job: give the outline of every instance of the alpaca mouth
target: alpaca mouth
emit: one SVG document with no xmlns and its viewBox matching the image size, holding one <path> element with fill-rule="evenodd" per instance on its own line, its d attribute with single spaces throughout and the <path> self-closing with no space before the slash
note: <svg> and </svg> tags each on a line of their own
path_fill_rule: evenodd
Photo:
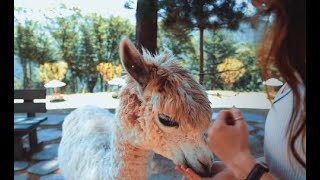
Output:
<svg viewBox="0 0 320 180">
<path fill-rule="evenodd" d="M 202 168 L 202 171 L 201 171 L 198 169 L 194 169 L 191 165 L 187 160 L 185 157 L 184 165 L 186 166 L 186 167 L 191 169 L 200 176 L 203 177 L 211 177 L 212 175 L 210 169 L 211 168 L 207 165 L 198 160 L 198 161 Z"/>
</svg>

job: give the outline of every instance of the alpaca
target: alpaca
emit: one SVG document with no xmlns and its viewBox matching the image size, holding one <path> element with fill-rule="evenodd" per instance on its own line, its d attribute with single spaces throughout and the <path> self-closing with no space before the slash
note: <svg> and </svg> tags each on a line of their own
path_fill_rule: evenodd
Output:
<svg viewBox="0 0 320 180">
<path fill-rule="evenodd" d="M 148 163 L 154 152 L 159 154 L 171 160 L 176 164 L 183 164 L 191 168 L 198 173 L 209 176 L 214 156 L 206 145 L 204 134 L 210 123 L 211 107 L 206 93 L 200 85 L 192 78 L 190 74 L 177 63 L 172 53 L 168 53 L 153 56 L 145 50 L 141 54 L 129 40 L 125 39 L 120 42 L 120 53 L 122 63 L 128 73 L 127 84 L 120 90 L 120 104 L 115 118 L 106 110 L 92 106 L 88 106 L 75 110 L 68 115 L 63 123 L 63 132 L 58 154 L 59 165 L 62 175 L 68 180 L 94 180 L 133 179 L 139 180 L 147 179 L 148 175 L 147 171 Z"/>
</svg>

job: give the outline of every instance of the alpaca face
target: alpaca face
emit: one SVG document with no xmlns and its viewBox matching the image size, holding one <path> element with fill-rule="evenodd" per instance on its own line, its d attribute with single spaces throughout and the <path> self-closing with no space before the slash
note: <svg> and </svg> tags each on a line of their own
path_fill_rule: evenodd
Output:
<svg viewBox="0 0 320 180">
<path fill-rule="evenodd" d="M 121 118 L 121 125 L 125 132 L 129 142 L 139 148 L 153 151 L 172 160 L 177 164 L 184 164 L 202 175 L 209 175 L 213 160 L 213 156 L 205 142 L 204 134 L 209 126 L 211 112 L 210 103 L 205 92 L 199 84 L 191 77 L 189 73 L 176 63 L 172 54 L 169 53 L 153 57 L 146 51 L 142 56 L 130 41 L 126 40 L 122 40 L 120 47 L 120 52 L 123 64 L 128 73 L 127 84 L 122 90 L 120 94 L 120 107 L 117 115 Z"/>
</svg>

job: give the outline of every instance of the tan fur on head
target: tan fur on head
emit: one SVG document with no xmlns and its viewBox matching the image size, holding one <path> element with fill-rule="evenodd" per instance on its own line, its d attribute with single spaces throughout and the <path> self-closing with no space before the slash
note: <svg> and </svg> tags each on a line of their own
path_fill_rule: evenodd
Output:
<svg viewBox="0 0 320 180">
<path fill-rule="evenodd" d="M 134 51 L 130 65 L 135 64 L 133 58 L 139 58 L 144 60 L 143 66 L 146 70 L 138 72 L 143 73 L 147 72 L 149 75 L 140 75 L 148 79 L 146 83 L 144 83 L 146 87 L 143 91 L 145 99 L 152 98 L 154 109 L 158 109 L 169 114 L 173 114 L 171 118 L 187 125 L 196 126 L 208 126 L 211 113 L 210 101 L 208 99 L 207 95 L 202 86 L 193 79 L 188 71 L 184 69 L 175 61 L 175 57 L 171 52 L 153 57 L 149 52 L 143 49 L 143 56 L 136 53 L 140 52 L 134 50 L 130 41 L 126 39 L 121 42 L 120 49 L 130 49 L 128 50 Z M 137 84 L 134 80 L 129 77 L 128 86 L 131 89 L 135 89 L 140 90 L 139 83 Z M 129 59 L 127 54 L 131 52 L 125 52 L 122 50 L 121 53 L 122 58 L 127 57 L 125 58 Z M 207 119 L 207 123 L 203 122 L 199 123 L 200 119 Z M 139 94 L 143 92 L 135 92 Z M 197 113 L 201 111 L 201 114 Z"/>
<path fill-rule="evenodd" d="M 205 144 L 203 136 L 203 132 L 207 129 L 210 123 L 211 107 L 206 93 L 200 84 L 193 79 L 188 71 L 184 70 L 176 61 L 172 53 L 169 53 L 153 56 L 147 51 L 143 49 L 143 55 L 141 55 L 131 42 L 127 40 L 122 40 L 120 47 L 120 51 L 123 64 L 128 73 L 127 84 L 122 90 L 120 94 L 120 107 L 118 113 L 122 126 L 127 128 L 128 131 L 134 131 L 138 138 L 140 147 L 152 150 L 172 160 L 176 163 L 188 164 L 200 173 L 202 168 L 198 161 L 203 162 L 209 166 L 212 162 L 213 156 Z M 174 121 L 180 124 L 178 127 L 167 127 L 159 121 L 159 114 L 164 114 Z"/>
</svg>

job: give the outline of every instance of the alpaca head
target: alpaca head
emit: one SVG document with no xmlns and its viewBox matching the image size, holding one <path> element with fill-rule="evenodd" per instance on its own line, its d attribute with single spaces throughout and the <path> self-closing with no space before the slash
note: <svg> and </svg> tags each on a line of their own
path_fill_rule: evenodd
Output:
<svg viewBox="0 0 320 180">
<path fill-rule="evenodd" d="M 125 39 L 120 43 L 120 51 L 122 63 L 128 73 L 127 84 L 122 90 L 120 94 L 120 107 L 118 113 L 120 119 L 120 123 L 125 132 L 128 142 L 141 149 L 151 150 L 170 159 L 175 163 L 183 164 L 191 168 L 202 175 L 208 175 L 213 161 L 213 155 L 206 145 L 204 134 L 209 126 L 211 110 L 209 101 L 206 92 L 202 89 L 201 85 L 196 82 L 187 71 L 182 68 L 174 59 L 173 55 L 169 53 L 155 56 L 151 56 L 148 52 L 144 51 L 143 56 L 130 41 Z"/>
</svg>

